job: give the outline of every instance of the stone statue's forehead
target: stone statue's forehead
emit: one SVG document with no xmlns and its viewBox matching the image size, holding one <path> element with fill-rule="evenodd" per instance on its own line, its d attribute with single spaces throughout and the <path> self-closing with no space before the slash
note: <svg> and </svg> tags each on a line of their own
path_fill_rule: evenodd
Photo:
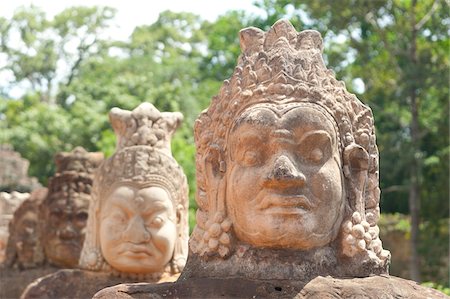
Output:
<svg viewBox="0 0 450 299">
<path fill-rule="evenodd" d="M 276 104 L 271 104 L 266 103 L 262 104 L 259 104 L 246 109 L 235 122 L 231 132 L 236 131 L 241 125 L 246 123 L 261 126 L 273 127 L 275 129 L 274 125 L 279 125 L 287 129 L 296 129 L 299 127 L 303 127 L 311 129 L 318 128 L 325 129 L 333 135 L 333 139 L 335 139 L 338 133 L 336 125 L 333 118 L 325 112 L 322 111 L 313 106 L 298 103 Z"/>
<path fill-rule="evenodd" d="M 142 212 L 145 210 L 156 208 L 165 208 L 172 211 L 173 205 L 168 192 L 162 188 L 153 186 L 140 188 L 131 186 L 119 186 L 110 195 L 111 199 L 111 203 L 114 203 L 116 205 L 138 210 Z"/>
<path fill-rule="evenodd" d="M 51 209 L 53 208 L 57 208 L 65 210 L 73 208 L 76 209 L 83 209 L 83 208 L 87 209 L 89 205 L 89 203 L 90 195 L 84 194 L 77 194 L 77 196 L 70 198 L 62 198 L 52 201 L 48 207 Z"/>
</svg>

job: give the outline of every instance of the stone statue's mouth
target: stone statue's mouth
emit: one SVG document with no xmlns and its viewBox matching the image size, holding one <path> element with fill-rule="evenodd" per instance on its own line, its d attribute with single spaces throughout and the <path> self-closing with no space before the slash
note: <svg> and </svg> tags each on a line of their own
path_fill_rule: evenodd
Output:
<svg viewBox="0 0 450 299">
<path fill-rule="evenodd" d="M 135 245 L 131 243 L 130 243 L 126 245 L 128 246 L 124 246 L 124 248 L 121 253 L 122 254 L 142 255 L 144 254 L 150 256 L 152 256 L 153 255 L 151 250 L 146 246 L 140 245 Z"/>
<path fill-rule="evenodd" d="M 272 213 L 291 214 L 303 213 L 312 209 L 312 205 L 310 201 L 303 195 L 287 195 L 275 194 L 266 194 L 260 204 L 259 207 L 260 210 L 266 210 Z"/>
<path fill-rule="evenodd" d="M 69 240 L 57 240 L 59 241 L 54 244 L 55 249 L 57 247 L 70 247 L 78 249 L 81 249 L 81 247 L 80 243 L 75 240 L 71 239 Z"/>
</svg>

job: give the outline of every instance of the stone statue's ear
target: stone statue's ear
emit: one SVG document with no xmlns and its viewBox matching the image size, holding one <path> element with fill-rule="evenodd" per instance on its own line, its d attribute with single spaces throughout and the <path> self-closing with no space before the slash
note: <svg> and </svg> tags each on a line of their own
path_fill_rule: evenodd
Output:
<svg viewBox="0 0 450 299">
<path fill-rule="evenodd" d="M 353 211 L 357 211 L 361 213 L 364 211 L 364 198 L 363 200 L 364 189 L 366 182 L 368 174 L 367 172 L 369 167 L 369 156 L 367 152 L 364 148 L 354 143 L 346 147 L 344 150 L 343 160 L 344 164 L 344 174 L 347 179 L 349 183 L 350 199 L 349 203 Z"/>
<path fill-rule="evenodd" d="M 368 170 L 369 155 L 365 149 L 359 145 L 354 143 L 344 148 L 344 172 L 347 178 L 349 178 L 358 173 L 363 172 Z"/>
<path fill-rule="evenodd" d="M 204 164 L 207 177 L 211 179 L 218 179 L 222 178 L 223 175 L 226 170 L 226 164 L 223 160 L 223 156 L 222 151 L 219 147 L 220 146 L 214 145 L 216 146 L 211 146 L 206 156 L 204 161 L 205 165 Z"/>
<path fill-rule="evenodd" d="M 183 206 L 180 204 L 178 204 L 176 210 L 176 223 L 177 225 L 181 225 L 182 223 L 183 215 L 185 214 Z"/>
</svg>

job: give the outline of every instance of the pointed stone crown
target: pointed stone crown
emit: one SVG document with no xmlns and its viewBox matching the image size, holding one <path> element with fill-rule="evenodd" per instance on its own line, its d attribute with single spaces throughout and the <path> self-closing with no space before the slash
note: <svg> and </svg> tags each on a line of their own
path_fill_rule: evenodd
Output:
<svg viewBox="0 0 450 299">
<path fill-rule="evenodd" d="M 172 135 L 182 122 L 184 116 L 179 112 L 161 112 L 151 104 L 145 102 L 136 107 L 133 111 L 129 111 L 118 108 L 113 108 L 109 115 L 111 123 L 117 137 L 116 151 L 133 146 L 148 146 L 161 151 L 171 154 L 170 149 L 170 143 Z"/>
<path fill-rule="evenodd" d="M 111 124 L 117 137 L 116 150 L 113 156 L 103 163 L 96 178 L 96 187 L 102 189 L 101 194 L 116 182 L 131 182 L 135 184 L 151 182 L 163 184 L 172 195 L 177 194 L 178 186 L 184 185 L 186 180 L 183 171 L 172 156 L 170 142 L 174 133 L 183 119 L 181 112 L 161 112 L 150 103 L 144 102 L 131 111 L 116 108 L 112 108 L 109 115 Z"/>
<path fill-rule="evenodd" d="M 87 152 L 83 147 L 77 147 L 70 152 L 60 152 L 55 156 L 56 174 L 50 178 L 48 189 L 50 195 L 60 191 L 62 191 L 64 195 L 63 196 L 67 198 L 69 192 L 82 193 L 90 194 L 92 185 L 94 172 L 104 159 L 103 153 L 99 152 Z"/>
<path fill-rule="evenodd" d="M 70 152 L 60 152 L 55 156 L 56 172 L 61 174 L 67 172 L 74 172 L 81 173 L 92 174 L 96 168 L 100 165 L 104 158 L 104 155 L 100 152 L 88 152 L 82 147 L 77 147 Z"/>
</svg>

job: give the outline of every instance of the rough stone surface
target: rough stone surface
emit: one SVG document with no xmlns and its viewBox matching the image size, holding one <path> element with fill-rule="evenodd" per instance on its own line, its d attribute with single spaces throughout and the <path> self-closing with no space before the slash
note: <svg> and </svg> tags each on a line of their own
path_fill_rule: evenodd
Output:
<svg viewBox="0 0 450 299">
<path fill-rule="evenodd" d="M 301 281 L 285 280 L 254 280 L 239 278 L 194 278 L 187 280 L 180 279 L 175 283 L 167 283 L 156 285 L 151 285 L 143 283 L 133 284 L 123 284 L 101 290 L 92 298 L 99 299 L 159 298 L 247 298 L 337 298 L 404 299 L 450 298 L 433 289 L 421 286 L 412 281 L 385 275 L 371 277 L 347 279 L 339 279 L 320 276 L 306 283 Z"/>
<path fill-rule="evenodd" d="M 9 235 L 9 224 L 13 217 L 13 215 L 17 208 L 21 205 L 23 201 L 30 197 L 30 193 L 22 193 L 15 191 L 10 193 L 4 192 L 0 192 L 0 264 L 5 260 L 6 246 Z"/>
<path fill-rule="evenodd" d="M 49 181 L 49 187 L 48 195 L 43 203 L 40 207 L 40 213 L 42 237 L 41 243 L 43 245 L 47 262 L 61 268 L 73 268 L 77 266 L 84 240 L 88 213 L 89 204 L 91 200 L 91 193 L 94 171 L 99 166 L 103 159 L 103 154 L 99 152 L 89 153 L 81 147 L 77 147 L 72 151 L 67 153 L 63 152 L 59 153 L 55 156 L 56 174 Z"/>
<path fill-rule="evenodd" d="M 0 267 L 0 298 L 11 299 L 15 298 L 19 298 L 27 286 L 32 282 L 38 278 L 49 274 L 54 272 L 58 270 L 57 268 L 50 266 L 43 266 L 35 268 L 21 269 L 4 267 Z"/>
<path fill-rule="evenodd" d="M 0 169 L 3 169 L 0 173 L 0 191 L 14 191 L 14 190 L 23 192 L 26 191 L 31 191 L 41 186 L 40 185 L 36 178 L 28 176 L 29 161 L 25 159 L 17 152 L 15 152 L 11 146 L 3 144 L 4 145 L 0 145 Z"/>
<path fill-rule="evenodd" d="M 182 115 L 178 112 L 160 112 L 151 103 L 143 103 L 132 111 L 113 108 L 110 113 L 110 120 L 117 137 L 117 145 L 116 152 L 100 166 L 94 180 L 93 201 L 90 206 L 90 217 L 88 222 L 86 239 L 80 261 L 80 267 L 94 271 L 117 272 L 125 276 L 158 280 L 160 276 L 175 275 L 182 270 L 186 262 L 188 250 L 188 192 L 187 181 L 182 169 L 172 156 L 170 144 L 171 137 L 182 121 Z"/>
<path fill-rule="evenodd" d="M 22 270 L 25 269 L 35 268 L 41 266 L 45 261 L 43 249 L 41 242 L 41 234 L 39 222 L 39 207 L 45 199 L 48 192 L 48 188 L 38 188 L 32 192 L 28 199 L 27 199 L 17 208 L 9 225 L 9 235 L 7 243 L 4 265 L 4 267 L 11 269 L 13 268 Z"/>
<path fill-rule="evenodd" d="M 40 278 L 29 284 L 27 288 L 20 298 L 27 299 L 37 298 L 42 299 L 61 299 L 65 298 L 72 299 L 78 298 L 82 299 L 87 298 L 91 298 L 95 293 L 104 288 L 116 285 L 125 282 L 134 282 L 138 281 L 130 278 L 124 278 L 111 275 L 111 273 L 100 273 L 75 269 L 64 269 Z"/>
</svg>

